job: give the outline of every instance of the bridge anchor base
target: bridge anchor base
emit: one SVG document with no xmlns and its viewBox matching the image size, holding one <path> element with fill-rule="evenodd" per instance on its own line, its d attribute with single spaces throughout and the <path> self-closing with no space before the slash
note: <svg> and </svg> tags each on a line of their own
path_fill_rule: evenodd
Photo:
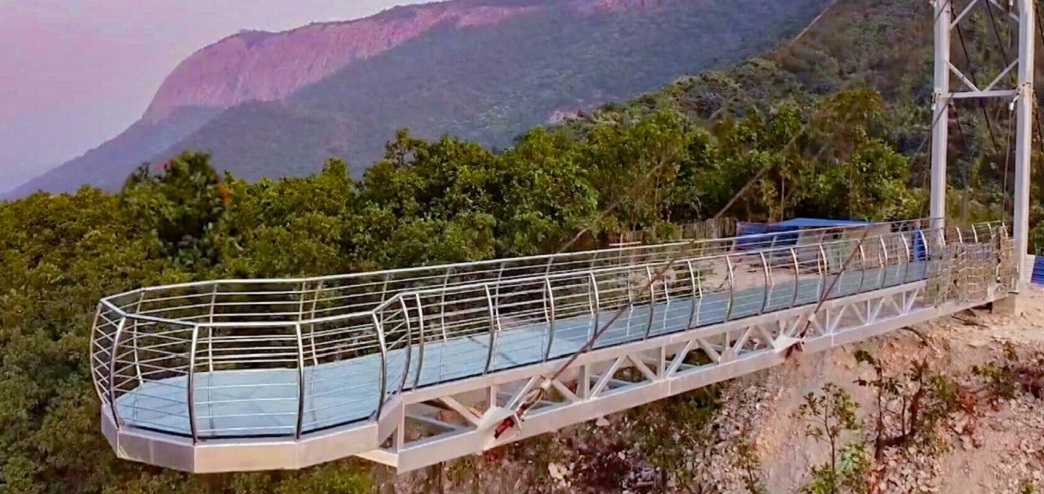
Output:
<svg viewBox="0 0 1044 494">
<path fill-rule="evenodd" d="M 1023 300 L 1024 296 L 1013 293 L 1006 297 L 994 301 L 992 305 L 992 313 L 1001 315 L 1014 316 L 1022 315 L 1025 310 L 1025 301 Z"/>
</svg>

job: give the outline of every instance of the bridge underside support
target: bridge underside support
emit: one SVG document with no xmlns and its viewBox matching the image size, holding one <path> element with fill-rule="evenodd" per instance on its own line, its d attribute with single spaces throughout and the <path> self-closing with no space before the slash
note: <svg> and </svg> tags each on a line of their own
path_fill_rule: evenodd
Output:
<svg viewBox="0 0 1044 494">
<path fill-rule="evenodd" d="M 401 423 L 381 448 L 357 455 L 407 472 L 496 447 L 783 364 L 795 352 L 813 353 L 860 341 L 992 301 L 1008 293 L 1001 285 L 991 286 L 973 301 L 953 300 L 935 305 L 938 287 L 928 280 L 825 302 L 817 313 L 812 307 L 796 308 L 626 345 L 601 349 L 583 355 L 551 385 L 542 402 L 532 409 L 512 434 L 495 438 L 492 424 L 482 418 L 498 408 L 511 408 L 557 371 L 556 362 L 523 367 L 495 374 L 403 393 Z"/>
</svg>

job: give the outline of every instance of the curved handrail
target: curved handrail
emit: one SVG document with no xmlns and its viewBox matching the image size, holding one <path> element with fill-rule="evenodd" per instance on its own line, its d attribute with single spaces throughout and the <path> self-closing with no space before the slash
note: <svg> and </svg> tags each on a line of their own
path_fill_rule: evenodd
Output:
<svg viewBox="0 0 1044 494">
<path fill-rule="evenodd" d="M 895 265 L 904 264 L 899 284 L 909 282 L 910 265 L 916 260 L 922 260 L 922 249 L 925 262 L 937 257 L 936 245 L 927 241 L 930 236 L 935 243 L 935 237 L 925 230 L 938 230 L 942 233 L 937 240 L 944 241 L 951 228 L 941 229 L 936 227 L 894 231 L 890 229 L 876 234 L 877 240 L 864 239 L 858 242 L 850 237 L 813 244 L 779 246 L 740 253 L 728 252 L 705 255 L 689 255 L 685 252 L 680 252 L 676 259 L 646 259 L 640 262 L 621 266 L 607 265 L 600 263 L 585 270 L 557 272 L 546 272 L 527 276 L 505 277 L 495 281 L 483 280 L 466 283 L 451 284 L 445 283 L 441 286 L 428 287 L 394 292 L 373 308 L 366 310 L 321 317 L 312 316 L 304 320 L 304 311 L 299 309 L 296 320 L 223 322 L 219 321 L 193 322 L 130 312 L 111 301 L 112 297 L 100 300 L 99 311 L 103 309 L 119 317 L 121 327 L 131 321 L 160 324 L 168 324 L 193 330 L 189 359 L 187 401 L 189 409 L 191 433 L 194 442 L 200 439 L 195 423 L 194 384 L 196 353 L 200 327 L 205 326 L 211 331 L 218 328 L 286 328 L 290 322 L 295 329 L 296 337 L 298 377 L 298 407 L 294 436 L 298 438 L 305 433 L 304 416 L 304 402 L 306 393 L 304 375 L 304 337 L 302 327 L 307 324 L 315 330 L 314 325 L 345 321 L 358 318 L 369 319 L 371 323 L 362 323 L 359 328 L 371 328 L 376 336 L 378 347 L 375 353 L 379 355 L 380 362 L 378 379 L 380 388 L 375 412 L 379 417 L 388 399 L 407 388 L 406 383 L 414 371 L 412 388 L 421 386 L 421 374 L 424 364 L 423 353 L 428 342 L 422 333 L 419 338 L 414 331 L 423 331 L 425 314 L 423 296 L 440 295 L 445 302 L 446 295 L 462 295 L 466 298 L 461 303 L 467 304 L 467 292 L 479 288 L 484 289 L 489 312 L 487 316 L 492 318 L 490 326 L 490 352 L 492 352 L 500 328 L 499 313 L 501 305 L 506 303 L 504 317 L 513 317 L 511 310 L 522 310 L 521 314 L 530 309 L 508 309 L 512 303 L 501 299 L 525 293 L 527 284 L 538 283 L 545 299 L 543 312 L 547 321 L 555 321 L 558 310 L 564 307 L 567 312 L 575 302 L 568 301 L 570 287 L 567 283 L 561 292 L 554 282 L 570 283 L 570 280 L 588 279 L 587 298 L 595 297 L 597 305 L 591 308 L 595 319 L 603 308 L 599 290 L 599 283 L 609 283 L 604 303 L 606 308 L 614 307 L 620 302 L 613 293 L 618 288 L 613 288 L 617 282 L 631 283 L 621 278 L 622 274 L 639 269 L 645 269 L 650 285 L 656 281 L 651 273 L 674 263 L 681 263 L 688 267 L 690 290 L 701 299 L 693 304 L 700 304 L 706 296 L 725 292 L 719 289 L 709 292 L 704 291 L 703 275 L 696 272 L 695 262 L 704 266 L 712 265 L 716 262 L 724 262 L 728 269 L 728 306 L 726 319 L 750 317 L 750 307 L 742 309 L 736 289 L 748 283 L 737 280 L 736 261 L 746 266 L 742 259 L 749 255 L 759 257 L 762 277 L 765 281 L 764 292 L 760 294 L 760 309 L 754 308 L 754 314 L 760 314 L 770 310 L 780 310 L 770 291 L 769 285 L 775 285 L 772 271 L 779 269 L 794 269 L 795 293 L 789 304 L 783 302 L 783 307 L 794 307 L 797 303 L 797 284 L 802 268 L 799 253 L 810 253 L 809 248 L 818 251 L 815 262 L 819 267 L 817 277 L 821 287 L 830 276 L 839 276 L 854 269 L 841 266 L 835 267 L 830 266 L 826 254 L 826 247 L 856 246 L 861 260 L 860 271 L 866 271 L 868 255 L 863 246 L 868 244 L 874 250 L 873 244 L 880 244 L 881 251 L 877 255 L 879 260 L 883 254 L 884 260 L 882 266 L 888 266 L 890 245 L 897 247 L 900 242 L 904 253 L 896 256 Z M 117 351 L 128 343 L 120 340 L 122 331 L 118 328 L 112 346 L 108 371 L 107 395 L 117 427 L 121 426 L 115 402 Z M 407 343 L 403 348 L 406 353 L 402 381 L 397 387 L 389 381 L 389 355 L 392 350 L 398 351 L 402 340 Z M 398 317 L 397 312 L 401 312 L 405 334 L 403 340 L 396 338 L 395 348 L 389 348 L 384 321 Z M 552 356 L 551 348 L 554 337 L 553 333 L 548 339 L 546 346 L 540 350 L 540 361 L 548 361 L 562 356 Z M 674 282 L 663 279 L 664 301 L 672 304 L 671 290 L 676 290 Z M 689 312 L 689 324 L 700 324 L 698 305 L 694 305 Z M 649 319 L 644 332 L 644 338 L 650 338 L 654 313 L 650 306 Z M 662 300 L 655 294 L 655 289 L 650 286 L 649 301 L 640 303 L 656 304 Z M 499 366 L 494 366 L 491 353 L 487 359 L 484 372 L 490 372 Z M 859 278 L 858 292 L 864 289 L 866 272 L 861 272 Z M 840 289 L 837 294 L 818 294 L 832 298 L 848 292 Z M 962 234 L 960 228 L 955 228 L 959 242 L 966 240 Z M 411 363 L 410 359 L 414 351 L 419 351 L 417 362 Z M 417 307 L 416 314 L 409 306 L 411 299 L 416 302 Z M 881 228 L 883 224 L 870 224 L 860 228 Z M 562 297 L 567 297 L 566 303 L 556 304 L 556 300 Z M 986 223 L 985 227 L 994 232 L 992 223 Z M 399 329 L 386 328 L 394 334 L 398 334 Z M 429 313 L 427 317 L 439 317 L 435 314 Z M 499 263 L 503 266 L 503 261 L 494 261 L 493 264 Z M 974 231 L 982 224 L 971 227 Z M 669 313 L 665 312 L 662 317 L 669 317 Z M 975 238 L 983 237 L 976 232 Z M 92 373 L 97 381 L 97 373 Z M 304 304 L 303 296 L 299 303 Z M 410 369 L 415 363 L 416 369 Z M 661 312 L 656 308 L 656 315 Z M 507 295 L 501 294 L 502 289 Z M 886 238 L 892 242 L 886 243 Z M 881 280 L 880 286 L 886 280 Z M 551 312 L 547 314 L 548 306 Z M 504 324 L 509 324 L 506 318 Z M 308 290 L 301 290 L 302 294 Z"/>
<path fill-rule="evenodd" d="M 795 231 L 778 231 L 723 238 L 674 241 L 656 244 L 605 248 L 585 251 L 535 255 L 510 258 L 463 262 L 435 265 L 310 277 L 237 279 L 231 278 L 189 282 L 139 288 L 106 297 L 102 300 L 112 300 L 143 292 L 148 293 L 208 286 L 215 284 L 244 285 L 284 284 L 293 285 L 304 283 L 341 281 L 367 277 L 375 277 L 419 273 L 427 271 L 440 271 L 436 277 L 440 278 L 451 270 L 468 267 L 477 268 L 509 263 L 522 263 L 548 260 L 548 268 L 555 260 L 570 259 L 574 262 L 597 260 L 601 254 L 608 253 L 619 254 L 643 251 L 655 252 L 666 251 L 679 246 L 691 246 L 695 248 L 705 245 L 722 244 L 734 244 L 734 240 L 741 238 L 748 242 L 766 239 L 777 239 L 781 236 L 795 235 Z M 924 223 L 933 224 L 940 220 L 933 218 L 920 218 L 911 220 L 903 220 L 852 225 L 811 228 L 803 230 L 805 234 L 819 232 L 859 230 L 868 227 L 881 227 L 888 226 L 893 228 L 916 227 Z M 466 270 L 457 274 L 467 274 Z"/>
</svg>

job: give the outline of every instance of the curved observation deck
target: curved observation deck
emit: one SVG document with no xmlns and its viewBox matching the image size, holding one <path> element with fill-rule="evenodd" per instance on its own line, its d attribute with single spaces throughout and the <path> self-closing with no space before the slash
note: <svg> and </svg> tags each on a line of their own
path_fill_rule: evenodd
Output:
<svg viewBox="0 0 1044 494">
<path fill-rule="evenodd" d="M 635 344 L 854 296 L 924 282 L 948 267 L 958 245 L 963 258 L 975 258 L 980 266 L 996 265 L 1005 227 L 997 223 L 942 230 L 931 219 L 632 247 L 316 278 L 275 280 L 225 280 L 140 289 L 101 300 L 92 340 L 93 377 L 101 402 L 103 430 L 120 457 L 188 471 L 229 471 L 303 467 L 352 455 L 380 451 L 396 428 L 401 430 L 410 393 L 424 392 L 568 359 L 605 327 L 587 353 Z M 719 362 L 740 350 L 769 351 L 771 341 L 726 333 L 721 345 L 705 344 L 704 355 Z"/>
</svg>

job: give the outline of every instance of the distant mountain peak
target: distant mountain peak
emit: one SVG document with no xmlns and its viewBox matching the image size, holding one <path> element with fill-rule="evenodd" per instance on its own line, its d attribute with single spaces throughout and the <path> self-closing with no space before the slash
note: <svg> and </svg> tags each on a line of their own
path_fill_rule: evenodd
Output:
<svg viewBox="0 0 1044 494">
<path fill-rule="evenodd" d="M 249 101 L 272 101 L 282 99 L 302 87 L 320 80 L 354 62 L 375 56 L 420 36 L 437 26 L 450 24 L 460 28 L 480 27 L 494 25 L 528 14 L 556 7 L 562 7 L 584 14 L 651 8 L 663 4 L 665 0 L 574 0 L 563 3 L 545 0 L 482 0 L 446 2 L 394 7 L 367 18 L 348 21 L 315 23 L 278 33 L 254 30 L 247 30 L 225 38 L 198 51 L 182 62 L 164 81 L 144 115 L 145 121 L 160 122 L 178 108 L 193 107 L 228 108 Z"/>
<path fill-rule="evenodd" d="M 281 99 L 296 90 L 333 73 L 356 61 L 377 55 L 423 34 L 437 25 L 451 23 L 459 27 L 472 27 L 495 24 L 534 11 L 537 7 L 524 5 L 504 6 L 438 3 L 389 10 L 375 16 L 359 20 L 330 23 L 315 23 L 285 32 L 273 33 L 258 31 L 241 32 L 200 50 L 185 60 L 166 78 L 144 115 L 145 120 L 158 121 L 170 115 L 173 110 L 182 107 L 203 107 L 226 108 L 250 101 L 271 101 Z"/>
<path fill-rule="evenodd" d="M 516 137 L 531 127 L 566 122 L 603 104 L 655 90 L 675 78 L 745 58 L 799 32 L 830 0 L 551 0 L 451 0 L 446 2 L 390 8 L 371 17 L 352 21 L 313 23 L 284 32 L 242 31 L 203 48 L 182 62 L 165 80 L 143 118 L 115 138 L 12 191 L 16 197 L 37 190 L 68 191 L 87 183 L 116 191 L 129 172 L 142 163 L 162 163 L 185 150 L 208 151 L 220 167 L 248 180 L 310 173 L 330 158 L 345 159 L 356 174 L 383 156 L 385 142 L 403 128 L 424 139 L 450 135 L 492 147 L 509 147 Z"/>
</svg>

